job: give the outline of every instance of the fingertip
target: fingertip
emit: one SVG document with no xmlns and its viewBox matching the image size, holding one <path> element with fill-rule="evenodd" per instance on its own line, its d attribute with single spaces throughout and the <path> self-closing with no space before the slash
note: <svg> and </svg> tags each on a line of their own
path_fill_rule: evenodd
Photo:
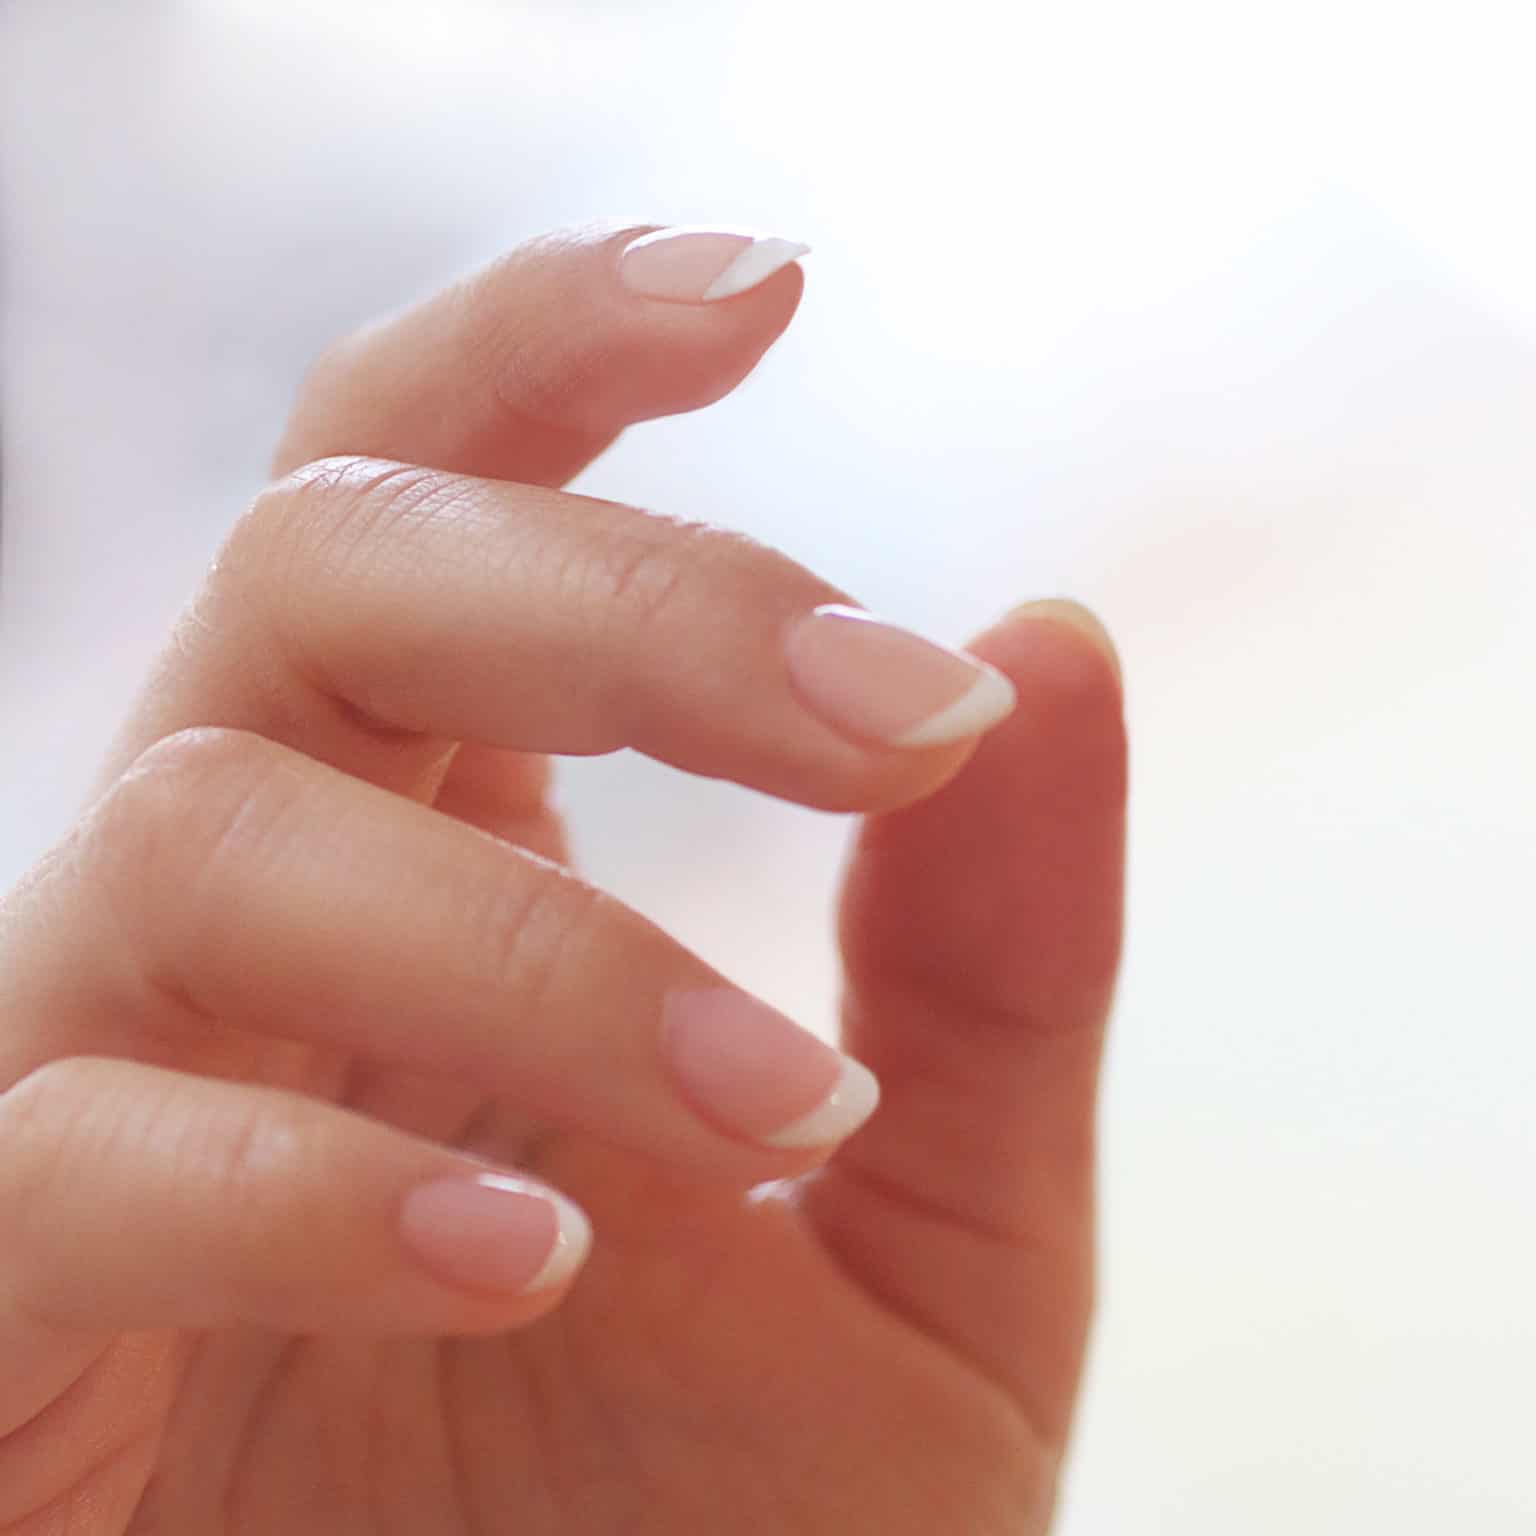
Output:
<svg viewBox="0 0 1536 1536">
<path fill-rule="evenodd" d="M 867 1067 L 840 1052 L 760 1000 L 729 987 L 672 988 L 664 1000 L 663 1048 L 671 1075 L 683 1096 L 709 1124 L 759 1146 L 792 1154 L 825 1153 L 854 1133 L 873 1113 L 879 1101 L 878 1082 Z"/>
<path fill-rule="evenodd" d="M 610 237 L 605 256 L 615 299 L 613 327 L 607 339 L 603 391 L 592 391 L 597 410 L 608 412 L 602 424 L 615 426 L 703 409 L 730 394 L 753 371 L 794 320 L 804 290 L 805 274 L 797 259 L 807 248 L 793 242 L 700 226 L 681 229 L 643 227 Z M 677 247 L 676 271 L 662 270 L 661 255 Z M 629 276 L 637 267 L 646 275 L 642 280 Z"/>
<path fill-rule="evenodd" d="M 552 1300 L 570 1284 L 590 1253 L 592 1233 L 586 1213 L 562 1195 L 534 1181 L 491 1172 L 438 1176 L 409 1190 L 401 1205 L 399 1224 L 402 1241 L 415 1262 L 438 1283 L 481 1299 Z"/>
<path fill-rule="evenodd" d="M 810 251 L 809 245 L 775 236 L 713 226 L 694 225 L 652 229 L 625 243 L 619 251 L 616 270 L 620 284 L 632 295 L 645 300 L 700 306 L 714 305 L 756 290 Z"/>
<path fill-rule="evenodd" d="M 693 303 L 644 297 L 624 285 L 620 269 L 626 248 L 649 241 L 659 250 L 668 231 L 646 223 L 610 221 L 538 235 L 447 289 L 336 344 L 310 370 L 300 403 L 274 461 L 277 471 L 344 449 L 527 483 L 562 485 L 631 424 L 702 408 L 730 393 L 753 369 L 791 321 L 804 284 L 795 244 L 741 234 L 724 237 L 740 257 L 709 277 Z M 728 288 L 703 298 L 718 280 Z"/>
<path fill-rule="evenodd" d="M 1010 680 L 978 657 L 944 646 L 856 607 L 835 603 L 819 605 L 792 624 L 784 638 L 784 660 L 792 690 L 809 711 L 852 743 L 904 751 L 925 750 L 977 738 L 1003 720 L 1017 702 Z"/>
<path fill-rule="evenodd" d="M 989 651 L 994 648 L 1011 656 L 1019 654 L 1014 647 L 1028 643 L 1031 673 L 1036 675 L 1047 665 L 1065 683 L 1091 684 L 1107 666 L 1117 689 L 1123 689 L 1123 669 L 1119 653 L 1109 630 L 1092 610 L 1074 599 L 1060 596 L 1029 601 L 1013 608 L 977 642 L 979 648 Z"/>
</svg>

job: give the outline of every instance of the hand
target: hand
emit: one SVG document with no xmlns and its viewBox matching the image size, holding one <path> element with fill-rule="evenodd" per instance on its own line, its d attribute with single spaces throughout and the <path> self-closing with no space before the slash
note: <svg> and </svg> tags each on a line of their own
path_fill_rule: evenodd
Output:
<svg viewBox="0 0 1536 1536">
<path fill-rule="evenodd" d="M 127 722 L 90 813 L 0 907 L 0 1528 L 8 1536 L 266 1536 L 680 1533 L 1009 1536 L 1048 1525 L 1090 1311 L 1094 1079 L 1118 949 L 1124 774 L 1118 671 L 1103 632 L 1074 604 L 1031 604 L 975 644 L 999 676 L 880 626 L 817 608 L 850 600 L 799 566 L 739 538 L 556 490 L 633 421 L 705 405 L 740 381 L 789 321 L 801 290 L 794 264 L 717 303 L 696 300 L 743 242 L 653 243 L 620 262 L 633 229 L 535 241 L 477 278 L 333 350 L 312 373 L 278 456 L 278 479 L 239 523 Z M 541 753 L 591 753 L 622 746 L 813 806 L 867 812 L 844 890 L 845 1043 L 884 1086 L 874 1116 L 861 1072 L 569 872 Z"/>
</svg>

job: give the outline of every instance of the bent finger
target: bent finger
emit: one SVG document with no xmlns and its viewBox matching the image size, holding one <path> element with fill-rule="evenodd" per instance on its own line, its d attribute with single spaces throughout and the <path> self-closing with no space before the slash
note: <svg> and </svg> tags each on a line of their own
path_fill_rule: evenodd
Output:
<svg viewBox="0 0 1536 1536">
<path fill-rule="evenodd" d="M 797 244 L 738 232 L 634 226 L 580 228 L 540 236 L 449 288 L 330 346 L 308 371 L 273 463 L 276 475 L 333 454 L 372 455 L 512 481 L 556 487 L 577 474 L 631 423 L 703 407 L 733 390 L 790 323 L 803 285 Z M 558 818 L 546 810 L 523 811 L 525 775 L 506 753 L 497 766 L 473 743 L 456 755 L 436 795 L 440 809 L 553 856 L 562 843 Z"/>
<path fill-rule="evenodd" d="M 0 1262 L 0 1358 L 32 1363 L 28 1382 L 7 1371 L 0 1386 L 0 1423 L 21 1423 L 56 1391 L 51 1358 L 63 1342 L 71 1355 L 88 1340 L 125 1330 L 254 1326 L 296 1333 L 477 1334 L 520 1326 L 556 1306 L 585 1258 L 591 1234 L 582 1211 L 550 1187 L 316 1100 L 266 1087 L 210 1080 L 138 1062 L 76 1057 L 53 1060 L 0 1095 L 0 1228 L 7 1236 Z"/>
<path fill-rule="evenodd" d="M 275 474 L 336 454 L 373 455 L 524 483 L 557 486 L 574 476 L 631 423 L 699 408 L 730 393 L 792 320 L 804 279 L 793 262 L 805 247 L 741 232 L 632 225 L 564 230 L 528 242 L 483 271 L 332 346 L 310 370 L 274 460 Z"/>
<path fill-rule="evenodd" d="M 1011 688 L 995 669 L 848 608 L 844 594 L 780 554 L 736 535 L 585 497 L 370 460 L 339 459 L 308 466 L 264 495 L 233 534 L 203 596 L 178 632 L 114 756 L 120 765 L 153 741 L 192 724 L 249 729 L 405 794 L 436 788 L 453 739 L 536 752 L 597 753 L 628 746 L 690 771 L 738 782 L 822 809 L 871 809 L 907 802 L 933 789 L 960 765 L 972 740 L 1011 707 Z"/>
<path fill-rule="evenodd" d="M 8 1151 L 0 1170 L 0 1220 L 9 1238 L 0 1270 L 0 1292 L 8 1305 L 53 1327 L 108 1331 L 163 1327 L 218 1328 L 244 1323 L 295 1332 L 474 1333 L 514 1326 L 551 1309 L 586 1257 L 590 1235 L 584 1214 L 555 1190 L 332 1105 L 265 1086 L 212 1080 L 132 1060 L 72 1057 L 55 1059 L 0 1095 L 0 1124 Z"/>
<path fill-rule="evenodd" d="M 480 272 L 327 348 L 305 377 L 273 465 L 279 476 L 313 459 L 348 453 L 379 456 L 512 481 L 558 487 L 580 471 L 631 423 L 702 407 L 728 393 L 748 374 L 792 319 L 804 281 L 793 261 L 803 247 L 739 232 L 638 226 L 571 229 L 531 240 Z M 563 846 L 558 817 L 545 809 L 522 809 L 528 777 L 507 754 L 488 754 L 473 744 L 456 754 L 435 797 L 439 809 L 552 856 Z"/>
<path fill-rule="evenodd" d="M 52 1056 L 99 1053 L 164 1056 L 209 1072 L 253 1038 L 278 1037 L 455 1078 L 547 1124 L 573 1128 L 704 1176 L 747 1184 L 810 1166 L 874 1107 L 869 1074 L 734 986 L 652 924 L 548 861 L 254 736 L 200 730 L 159 742 L 93 811 L 12 917 L 1 974 L 0 1013 L 14 1021 L 0 1064 L 9 1081 Z"/>
</svg>

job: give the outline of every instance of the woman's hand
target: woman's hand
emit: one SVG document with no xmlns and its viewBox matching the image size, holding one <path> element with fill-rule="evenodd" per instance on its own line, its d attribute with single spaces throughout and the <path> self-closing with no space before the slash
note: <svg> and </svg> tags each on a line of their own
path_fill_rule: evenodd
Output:
<svg viewBox="0 0 1536 1536">
<path fill-rule="evenodd" d="M 977 642 L 987 668 L 846 612 L 844 593 L 743 538 L 556 491 L 632 421 L 702 406 L 736 385 L 790 320 L 801 288 L 793 250 L 729 237 L 648 239 L 632 228 L 536 241 L 479 277 L 336 348 L 313 371 L 278 457 L 279 478 L 238 524 L 126 725 L 94 807 L 0 908 L 0 1531 L 9 1536 L 328 1536 L 367 1533 L 1017 1533 L 1047 1525 L 1091 1306 L 1092 1101 L 1118 946 L 1125 763 L 1117 669 L 1103 632 L 1073 604 L 1031 604 Z M 624 747 L 812 806 L 868 812 L 844 890 L 845 1042 L 884 1085 L 878 1114 L 868 1073 L 733 987 L 671 939 L 570 873 L 541 755 Z"/>
</svg>

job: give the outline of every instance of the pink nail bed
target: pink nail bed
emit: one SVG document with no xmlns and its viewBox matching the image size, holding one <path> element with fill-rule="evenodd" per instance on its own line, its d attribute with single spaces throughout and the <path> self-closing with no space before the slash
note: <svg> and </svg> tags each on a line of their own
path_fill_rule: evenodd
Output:
<svg viewBox="0 0 1536 1536">
<path fill-rule="evenodd" d="M 419 1262 L 441 1282 L 462 1289 L 506 1295 L 531 1293 L 564 1283 L 585 1259 L 590 1246 L 590 1225 L 577 1206 L 534 1182 L 488 1173 L 479 1175 L 443 1176 L 419 1185 L 407 1194 L 400 1212 L 400 1236 Z"/>
<path fill-rule="evenodd" d="M 805 706 L 836 730 L 856 739 L 899 748 L 928 748 L 980 735 L 1009 714 L 1015 705 L 1015 689 L 1003 674 L 975 657 L 947 648 L 853 607 L 826 604 L 803 616 L 790 630 L 784 646 L 791 684 Z"/>
<path fill-rule="evenodd" d="M 619 277 L 624 286 L 639 296 L 678 303 L 701 304 L 717 302 L 754 288 L 810 250 L 806 245 L 777 238 L 696 226 L 681 226 L 656 231 L 632 241 L 620 256 Z"/>
<path fill-rule="evenodd" d="M 868 1069 L 832 1048 L 773 1009 L 743 993 L 724 987 L 670 992 L 664 1003 L 663 1042 L 670 1066 L 688 1099 L 709 1119 L 730 1132 L 767 1145 L 784 1148 L 828 1145 L 843 1140 L 870 1116 L 878 1101 L 878 1084 Z"/>
</svg>

